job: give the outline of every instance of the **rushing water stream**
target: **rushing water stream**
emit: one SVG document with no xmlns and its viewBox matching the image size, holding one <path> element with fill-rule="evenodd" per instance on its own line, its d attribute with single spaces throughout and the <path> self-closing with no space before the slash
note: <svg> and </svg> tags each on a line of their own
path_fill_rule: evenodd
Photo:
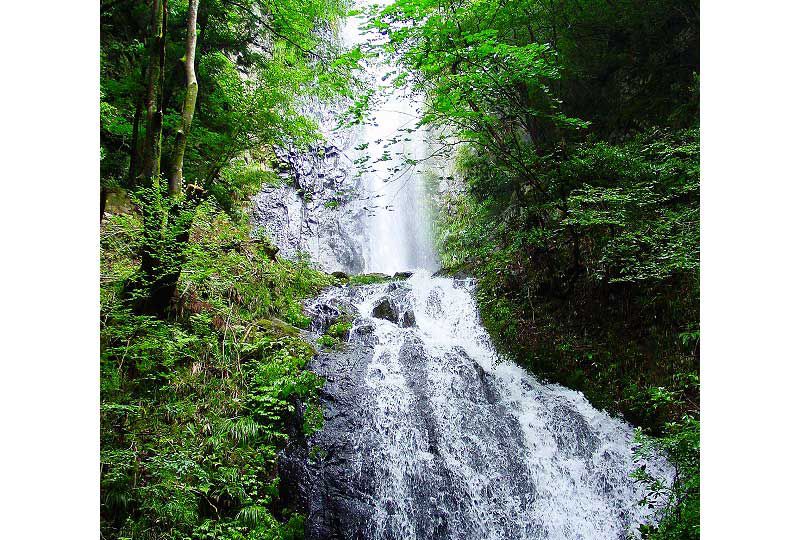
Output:
<svg viewBox="0 0 800 540">
<path fill-rule="evenodd" d="M 332 226 L 333 235 L 348 230 L 349 262 L 340 266 L 390 273 L 402 270 L 415 270 L 409 280 L 366 286 L 332 288 L 307 306 L 319 334 L 345 313 L 355 320 L 344 347 L 320 352 L 310 367 L 327 379 L 322 394 L 325 426 L 304 445 L 290 447 L 285 455 L 283 476 L 299 487 L 295 499 L 308 512 L 307 537 L 317 539 L 623 539 L 653 511 L 636 504 L 644 494 L 629 476 L 636 467 L 632 454 L 632 426 L 592 407 L 582 395 L 558 385 L 545 385 L 514 364 L 499 358 L 480 322 L 473 295 L 474 281 L 431 276 L 437 264 L 431 242 L 421 170 L 406 166 L 405 158 L 421 159 L 425 150 L 425 132 L 411 130 L 419 117 L 420 101 L 408 92 L 381 93 L 390 68 L 373 61 L 366 71 L 378 91 L 373 119 L 337 137 L 336 160 L 343 155 L 352 163 L 365 148 L 371 163 L 353 184 L 372 205 L 346 228 Z M 346 45 L 381 40 L 380 34 L 359 32 L 359 18 L 353 17 L 344 26 L 341 38 Z M 647 463 L 648 469 L 668 481 L 673 473 L 669 463 L 655 459 Z M 306 179 L 325 176 L 325 158 L 299 175 Z M 339 174 L 354 176 L 355 167 Z"/>
<path fill-rule="evenodd" d="M 622 539 L 637 524 L 647 521 L 649 511 L 636 504 L 643 494 L 628 476 L 635 468 L 631 452 L 632 427 L 593 408 L 582 395 L 558 385 L 544 385 L 516 365 L 500 360 L 480 322 L 473 297 L 474 281 L 432 277 L 422 270 L 406 281 L 359 287 L 331 289 L 308 306 L 320 331 L 345 311 L 357 316 L 345 350 L 324 352 L 315 359 L 313 369 L 328 379 L 323 394 L 325 425 L 310 441 L 317 448 L 307 464 L 300 464 L 310 516 L 307 531 L 310 538 L 421 539 Z M 666 462 L 649 462 L 648 467 L 667 480 L 672 470 Z"/>
</svg>

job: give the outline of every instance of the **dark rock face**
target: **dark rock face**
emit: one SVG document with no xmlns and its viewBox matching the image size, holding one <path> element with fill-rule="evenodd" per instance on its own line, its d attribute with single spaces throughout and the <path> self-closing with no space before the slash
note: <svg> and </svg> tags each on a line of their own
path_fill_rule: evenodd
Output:
<svg viewBox="0 0 800 540">
<path fill-rule="evenodd" d="M 401 327 L 411 327 L 416 326 L 416 322 L 414 314 L 412 311 L 407 311 L 403 313 L 402 321 L 401 319 L 400 324 Z"/>
<path fill-rule="evenodd" d="M 346 349 L 342 351 L 321 353 L 314 360 L 311 369 L 327 379 L 321 394 L 321 400 L 324 410 L 325 428 L 304 444 L 296 444 L 285 451 L 281 459 L 281 476 L 287 485 L 298 486 L 291 497 L 296 507 L 307 513 L 306 537 L 310 539 L 352 539 L 367 538 L 363 533 L 375 511 L 368 502 L 373 489 L 369 469 L 353 470 L 353 464 L 359 461 L 363 449 L 353 438 L 363 431 L 363 420 L 368 417 L 369 402 L 365 398 L 364 380 L 374 346 L 374 325 L 358 320 Z"/>
<path fill-rule="evenodd" d="M 389 298 L 384 298 L 376 305 L 372 312 L 372 316 L 376 318 L 387 320 L 394 323 L 398 322 L 397 314 L 390 301 Z"/>
</svg>

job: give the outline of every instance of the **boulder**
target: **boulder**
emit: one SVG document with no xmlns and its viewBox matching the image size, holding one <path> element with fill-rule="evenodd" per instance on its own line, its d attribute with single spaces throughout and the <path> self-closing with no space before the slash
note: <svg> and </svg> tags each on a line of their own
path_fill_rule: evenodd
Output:
<svg viewBox="0 0 800 540">
<path fill-rule="evenodd" d="M 275 337 L 280 337 L 291 336 L 295 337 L 299 335 L 300 331 L 299 329 L 279 319 L 273 317 L 268 319 L 259 319 L 256 324 L 264 331 L 268 334 Z"/>
<path fill-rule="evenodd" d="M 107 213 L 120 215 L 121 214 L 132 214 L 134 211 L 134 205 L 125 189 L 118 187 L 104 187 L 105 201 L 104 211 Z"/>
<path fill-rule="evenodd" d="M 373 309 L 372 314 L 373 317 L 387 320 L 396 324 L 398 323 L 398 316 L 391 304 L 389 298 L 383 297 Z"/>
</svg>

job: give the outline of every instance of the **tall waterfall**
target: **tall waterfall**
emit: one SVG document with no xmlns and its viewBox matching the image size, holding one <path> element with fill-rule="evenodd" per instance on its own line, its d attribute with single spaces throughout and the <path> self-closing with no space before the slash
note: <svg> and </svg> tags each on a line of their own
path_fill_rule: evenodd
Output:
<svg viewBox="0 0 800 540">
<path fill-rule="evenodd" d="M 284 163 L 277 173 L 283 181 L 278 185 L 265 185 L 254 200 L 253 223 L 255 227 L 266 229 L 284 257 L 291 257 L 301 253 L 309 254 L 319 266 L 328 271 L 342 270 L 349 273 L 376 272 L 390 273 L 416 268 L 435 270 L 438 266 L 432 243 L 428 204 L 424 204 L 424 173 L 431 167 L 426 131 L 417 128 L 422 106 L 421 96 L 413 94 L 408 87 L 395 88 L 392 82 L 394 73 L 383 57 L 374 55 L 386 37 L 377 31 L 363 28 L 368 19 L 364 15 L 347 18 L 335 37 L 343 47 L 360 46 L 369 56 L 363 63 L 361 78 L 372 92 L 369 116 L 354 126 L 341 126 L 340 121 L 347 111 L 343 103 L 331 104 L 310 100 L 304 107 L 306 113 L 316 117 L 326 141 L 308 153 L 294 149 L 278 152 Z M 357 7 L 366 7 L 373 2 L 360 0 Z"/>
<path fill-rule="evenodd" d="M 306 306 L 313 317 L 313 330 L 320 334 L 345 314 L 355 321 L 343 346 L 322 350 L 309 367 L 327 379 L 321 394 L 325 424 L 305 445 L 290 447 L 285 454 L 282 475 L 298 486 L 297 503 L 308 511 L 307 537 L 388 540 L 423 539 L 485 540 L 535 539 L 586 540 L 623 539 L 652 518 L 653 509 L 637 504 L 645 494 L 629 475 L 639 466 L 632 455 L 633 429 L 628 423 L 593 408 L 581 394 L 555 384 L 544 384 L 518 366 L 499 357 L 480 321 L 474 298 L 475 281 L 431 276 L 437 261 L 431 244 L 421 171 L 414 167 L 397 177 L 405 156 L 420 160 L 425 146 L 424 133 L 404 131 L 417 123 L 420 102 L 402 88 L 393 93 L 381 92 L 372 121 L 352 131 L 340 151 L 354 161 L 365 148 L 375 164 L 367 168 L 360 186 L 371 207 L 363 222 L 362 252 L 366 271 L 415 270 L 411 279 L 375 285 L 334 287 Z M 341 38 L 348 44 L 382 39 L 378 34 L 359 32 L 360 19 L 353 17 L 345 25 Z M 648 470 L 668 484 L 675 472 L 667 462 L 654 457 L 646 463 Z M 386 83 L 389 68 L 373 61 L 367 71 L 377 89 Z"/>
<path fill-rule="evenodd" d="M 427 205 L 424 205 L 424 164 L 426 148 L 425 131 L 416 128 L 421 115 L 422 99 L 407 87 L 395 88 L 392 83 L 393 67 L 379 55 L 367 62 L 363 79 L 374 82 L 371 115 L 364 125 L 357 129 L 350 146 L 345 152 L 354 162 L 365 157 L 369 158 L 362 172 L 365 192 L 371 203 L 371 211 L 366 223 L 366 271 L 391 273 L 417 268 L 436 269 L 437 263 L 432 244 Z M 349 17 L 343 27 L 340 38 L 346 47 L 361 46 L 371 51 L 386 39 L 377 31 L 363 29 L 365 17 Z M 375 2 L 358 2 L 363 7 Z"/>
</svg>

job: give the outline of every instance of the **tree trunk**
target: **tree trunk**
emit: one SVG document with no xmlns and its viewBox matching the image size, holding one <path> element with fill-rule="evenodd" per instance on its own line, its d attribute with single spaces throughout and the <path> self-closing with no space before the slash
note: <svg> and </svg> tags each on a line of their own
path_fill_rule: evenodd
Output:
<svg viewBox="0 0 800 540">
<path fill-rule="evenodd" d="M 128 188 L 133 188 L 138 173 L 139 163 L 139 132 L 142 107 L 142 102 L 141 95 L 137 94 L 137 101 L 136 108 L 133 120 L 131 148 L 130 147 L 129 161 Z"/>
<path fill-rule="evenodd" d="M 143 142 L 141 178 L 143 185 L 159 189 L 162 129 L 163 123 L 163 85 L 166 50 L 167 0 L 152 0 L 148 60 L 144 101 L 145 109 L 145 138 Z M 160 204 L 155 201 L 151 201 L 142 208 L 146 242 L 143 246 L 140 271 L 126 289 L 126 295 L 133 300 L 135 310 L 140 313 L 164 314 L 169 301 L 165 296 L 162 277 L 165 273 L 168 258 L 164 251 L 164 237 L 165 229 Z"/>
<path fill-rule="evenodd" d="M 188 135 L 193 118 L 198 91 L 198 85 L 194 67 L 197 36 L 196 29 L 199 0 L 190 0 L 187 18 L 187 30 L 185 64 L 187 88 L 183 106 L 182 121 L 177 131 L 174 152 L 172 167 L 169 180 L 169 193 L 173 196 L 180 195 L 182 191 L 183 177 L 183 164 Z"/>
<path fill-rule="evenodd" d="M 149 51 L 149 63 L 147 71 L 147 87 L 145 100 L 146 110 L 146 129 L 143 159 L 142 176 L 146 179 L 150 179 L 160 176 L 161 146 L 161 138 L 163 122 L 163 87 L 166 41 L 167 11 L 167 0 L 152 0 L 151 21 L 151 31 Z"/>
</svg>

